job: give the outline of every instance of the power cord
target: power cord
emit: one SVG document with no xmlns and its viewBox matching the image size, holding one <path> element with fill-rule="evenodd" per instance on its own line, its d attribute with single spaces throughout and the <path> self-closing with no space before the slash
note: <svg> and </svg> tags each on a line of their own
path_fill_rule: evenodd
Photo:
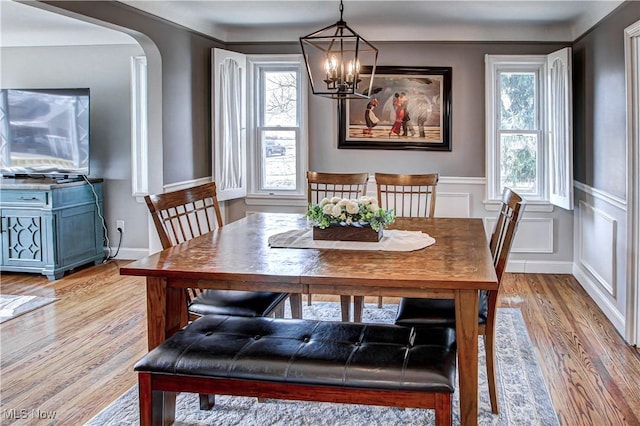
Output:
<svg viewBox="0 0 640 426">
<path fill-rule="evenodd" d="M 108 260 L 116 258 L 119 252 L 121 245 L 123 237 L 123 231 L 121 227 L 117 227 L 117 231 L 119 232 L 119 239 L 117 248 L 115 253 L 111 256 L 106 259 L 108 262 Z"/>
<path fill-rule="evenodd" d="M 91 183 L 86 175 L 81 175 L 90 188 L 93 193 L 98 215 L 100 217 L 103 230 L 104 230 L 104 239 L 108 252 L 108 256 L 107 254 L 101 263 L 105 263 L 111 259 L 112 259 L 111 252 L 110 243 L 108 235 L 108 230 L 106 226 L 105 220 L 102 214 L 101 208 L 99 203 L 98 196 L 92 183 Z M 122 242 L 122 231 L 119 227 L 120 237 L 120 242 L 118 245 L 118 251 L 119 251 L 121 240 Z"/>
</svg>

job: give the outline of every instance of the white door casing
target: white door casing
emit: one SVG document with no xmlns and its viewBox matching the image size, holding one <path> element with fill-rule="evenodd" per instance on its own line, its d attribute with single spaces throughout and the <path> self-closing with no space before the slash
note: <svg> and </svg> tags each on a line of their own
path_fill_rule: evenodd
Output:
<svg viewBox="0 0 640 426">
<path fill-rule="evenodd" d="M 640 185 L 640 47 L 640 20 L 625 29 L 625 62 L 627 105 L 627 217 L 628 238 L 627 245 L 627 272 L 628 276 L 626 338 L 628 342 L 637 346 L 640 342 Z"/>
</svg>

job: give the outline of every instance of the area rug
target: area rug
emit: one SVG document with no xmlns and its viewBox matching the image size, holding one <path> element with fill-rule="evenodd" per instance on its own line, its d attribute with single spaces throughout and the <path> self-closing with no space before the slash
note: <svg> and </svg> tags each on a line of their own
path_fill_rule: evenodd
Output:
<svg viewBox="0 0 640 426">
<path fill-rule="evenodd" d="M 7 321 L 25 313 L 29 312 L 49 304 L 59 299 L 56 298 L 43 297 L 35 296 L 1 295 L 0 295 L 0 323 Z"/>
<path fill-rule="evenodd" d="M 175 425 L 188 426 L 221 425 L 350 425 L 426 425 L 435 424 L 434 411 L 424 409 L 403 409 L 361 405 L 303 402 L 267 399 L 265 403 L 258 403 L 256 398 L 216 396 L 216 405 L 212 411 L 199 411 L 198 406 L 198 396 L 194 394 L 178 394 Z M 498 383 L 501 412 L 498 416 L 491 413 L 486 377 L 485 357 L 482 339 L 479 337 L 479 425 L 553 426 L 559 423 L 544 381 L 521 313 L 519 309 L 499 308 L 498 313 L 497 348 Z M 88 426 L 123 425 L 134 425 L 139 423 L 137 386 L 134 386 L 87 423 Z M 303 318 L 338 321 L 341 317 L 339 303 L 315 302 L 312 306 L 303 306 Z M 396 311 L 396 305 L 384 305 L 382 309 L 373 304 L 366 304 L 363 318 L 364 322 L 392 322 Z M 459 411 L 459 395 L 457 389 L 454 395 L 453 424 L 460 424 Z M 287 309 L 285 316 L 291 316 Z"/>
</svg>

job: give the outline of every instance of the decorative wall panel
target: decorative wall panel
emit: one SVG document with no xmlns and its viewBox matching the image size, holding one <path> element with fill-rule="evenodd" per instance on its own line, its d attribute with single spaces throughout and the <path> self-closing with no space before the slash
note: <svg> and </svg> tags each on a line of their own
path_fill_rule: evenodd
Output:
<svg viewBox="0 0 640 426">
<path fill-rule="evenodd" d="M 616 220 L 602 211 L 583 201 L 580 201 L 580 211 L 578 228 L 579 262 L 586 270 L 590 272 L 604 290 L 615 298 L 616 282 L 615 278 L 616 272 L 616 228 L 617 224 Z"/>
</svg>

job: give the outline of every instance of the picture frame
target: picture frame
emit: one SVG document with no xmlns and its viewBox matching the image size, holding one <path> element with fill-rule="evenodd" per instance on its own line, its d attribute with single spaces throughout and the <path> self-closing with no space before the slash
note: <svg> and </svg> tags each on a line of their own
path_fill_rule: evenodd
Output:
<svg viewBox="0 0 640 426">
<path fill-rule="evenodd" d="M 451 151 L 451 111 L 452 67 L 412 67 L 378 66 L 375 73 L 370 99 L 341 99 L 338 105 L 339 129 L 338 148 L 344 149 L 424 150 L 435 151 Z M 361 87 L 368 87 L 372 67 L 363 67 L 361 77 Z"/>
</svg>

